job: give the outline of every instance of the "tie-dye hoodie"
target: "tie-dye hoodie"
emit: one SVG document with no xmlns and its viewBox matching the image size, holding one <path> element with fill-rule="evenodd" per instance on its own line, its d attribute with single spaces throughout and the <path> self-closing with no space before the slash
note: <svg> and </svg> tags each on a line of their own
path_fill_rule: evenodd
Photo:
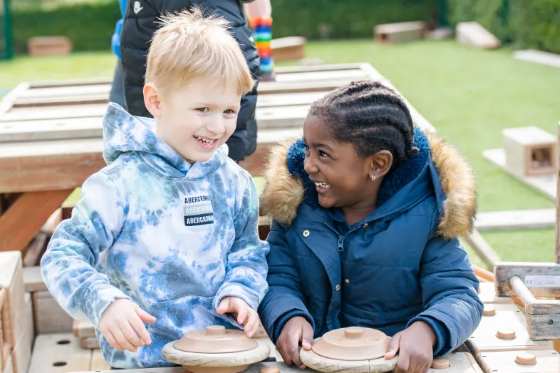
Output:
<svg viewBox="0 0 560 373">
<path fill-rule="evenodd" d="M 190 164 L 153 133 L 154 120 L 134 117 L 115 104 L 110 104 L 104 119 L 104 158 L 109 165 L 86 180 L 82 189 L 82 198 L 73 211 L 72 218 L 62 222 L 57 229 L 41 262 L 42 276 L 49 290 L 65 310 L 74 318 L 89 318 L 97 328 L 103 312 L 114 300 L 121 298 L 131 299 L 157 319 L 154 324 L 146 324 L 153 344 L 141 348 L 135 353 L 113 349 L 98 331 L 98 337 L 105 359 L 111 366 L 124 368 L 166 366 L 173 365 L 163 358 L 161 351 L 166 343 L 180 338 L 186 332 L 213 324 L 240 327 L 230 315 L 218 315 L 215 311 L 223 297 L 232 296 L 241 298 L 256 310 L 268 289 L 266 281 L 268 244 L 258 239 L 258 198 L 255 186 L 250 175 L 227 157 L 227 145 L 220 146 L 208 162 Z"/>
</svg>

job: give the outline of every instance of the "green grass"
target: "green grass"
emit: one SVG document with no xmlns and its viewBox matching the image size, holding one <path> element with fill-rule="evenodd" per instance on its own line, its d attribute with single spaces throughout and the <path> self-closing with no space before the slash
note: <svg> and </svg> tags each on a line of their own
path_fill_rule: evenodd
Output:
<svg viewBox="0 0 560 373">
<path fill-rule="evenodd" d="M 484 160 L 482 150 L 501 147 L 501 129 L 536 125 L 552 133 L 557 133 L 556 125 L 560 119 L 560 69 L 514 60 L 510 50 L 478 51 L 458 45 L 453 41 L 425 41 L 407 44 L 382 46 L 367 40 L 357 41 L 321 42 L 307 43 L 306 56 L 320 58 L 325 63 L 369 62 L 395 85 L 399 90 L 437 129 L 439 133 L 466 155 L 473 166 L 477 175 L 480 211 L 502 211 L 506 210 L 552 208 L 554 203 L 506 174 Z M 0 62 L 0 88 L 11 88 L 21 81 L 106 77 L 112 76 L 115 60 L 109 52 L 78 54 L 66 57 L 38 58 L 20 57 L 10 62 Z M 553 261 L 554 230 L 484 233 L 484 236 L 504 260 L 539 261 Z M 475 264 L 482 263 L 473 258 Z"/>
</svg>

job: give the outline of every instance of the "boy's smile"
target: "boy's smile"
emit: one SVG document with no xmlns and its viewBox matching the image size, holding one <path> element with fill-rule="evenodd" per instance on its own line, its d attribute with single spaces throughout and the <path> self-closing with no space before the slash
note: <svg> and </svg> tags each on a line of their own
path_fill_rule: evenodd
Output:
<svg viewBox="0 0 560 373">
<path fill-rule="evenodd" d="M 216 149 L 226 142 L 236 129 L 237 115 L 240 108 L 241 94 L 239 94 L 234 84 L 227 84 L 217 77 L 197 77 L 178 88 L 167 88 L 161 89 L 152 84 L 147 84 L 144 90 L 146 105 L 156 120 L 156 134 L 186 160 L 190 162 L 206 162 L 211 158 Z"/>
</svg>

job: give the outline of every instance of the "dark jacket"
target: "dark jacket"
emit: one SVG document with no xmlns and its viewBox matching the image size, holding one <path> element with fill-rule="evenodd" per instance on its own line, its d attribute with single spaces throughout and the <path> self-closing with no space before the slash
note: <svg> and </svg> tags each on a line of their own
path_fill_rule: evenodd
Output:
<svg viewBox="0 0 560 373">
<path fill-rule="evenodd" d="M 264 211 L 274 218 L 268 240 L 270 244 L 268 281 L 270 290 L 259 307 L 259 314 L 268 334 L 275 343 L 286 321 L 295 316 L 303 316 L 310 322 L 317 338 L 333 329 L 351 326 L 360 326 L 378 329 L 391 336 L 418 320 L 426 321 L 434 330 L 439 340 L 433 354 L 440 356 L 459 346 L 471 335 L 480 322 L 483 306 L 477 294 L 478 284 L 466 252 L 456 237 L 468 233 L 472 227 L 476 206 L 475 184 L 471 169 L 455 150 L 440 140 L 429 138 L 418 128 L 415 133 L 415 144 L 420 150 L 419 154 L 386 176 L 379 191 L 377 209 L 359 223 L 349 227 L 339 210 L 319 207 L 315 187 L 303 169 L 304 152 L 302 140 L 274 149 L 266 174 L 267 184 L 261 203 Z"/>
<path fill-rule="evenodd" d="M 164 14 L 176 12 L 197 5 L 201 7 L 206 14 L 217 14 L 230 22 L 233 35 L 240 45 L 256 83 L 252 92 L 242 98 L 240 111 L 238 117 L 236 130 L 227 143 L 229 147 L 229 156 L 237 162 L 255 151 L 256 147 L 256 126 L 255 113 L 257 97 L 257 81 L 260 76 L 259 61 L 259 56 L 244 16 L 242 5 L 239 0 L 129 0 L 127 5 L 122 28 L 120 44 L 121 57 L 124 68 L 124 89 L 127 109 L 130 114 L 138 116 L 152 117 L 145 107 L 142 93 L 146 68 L 147 54 L 151 38 L 159 26 L 157 19 Z"/>
</svg>

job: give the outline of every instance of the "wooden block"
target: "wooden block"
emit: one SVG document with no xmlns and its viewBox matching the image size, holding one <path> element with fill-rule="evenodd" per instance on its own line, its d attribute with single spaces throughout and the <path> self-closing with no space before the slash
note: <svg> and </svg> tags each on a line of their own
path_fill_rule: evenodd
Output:
<svg viewBox="0 0 560 373">
<path fill-rule="evenodd" d="M 0 371 L 6 371 L 8 364 L 12 366 L 11 357 L 11 353 L 13 344 L 12 336 L 11 319 L 8 306 L 7 299 L 7 290 L 0 287 Z"/>
<path fill-rule="evenodd" d="M 514 304 L 513 300 L 509 297 L 503 297 L 497 296 L 495 290 L 495 286 L 493 282 L 482 282 L 479 284 L 480 290 L 479 297 L 483 303 L 488 304 Z"/>
<path fill-rule="evenodd" d="M 478 212 L 475 227 L 478 231 L 514 230 L 529 229 L 538 229 L 551 228 L 555 226 L 556 213 L 555 209 L 543 209 L 541 210 L 527 210 L 511 211 L 489 212 Z"/>
<path fill-rule="evenodd" d="M 275 62 L 287 61 L 292 60 L 296 60 L 304 58 L 304 48 L 307 40 L 303 37 L 295 37 L 289 37 L 279 38 L 271 40 L 272 55 Z"/>
<path fill-rule="evenodd" d="M 69 38 L 62 36 L 54 36 L 50 37 L 34 37 L 29 39 L 28 44 L 28 53 L 32 56 L 64 55 L 69 54 L 72 50 L 72 44 Z"/>
<path fill-rule="evenodd" d="M 390 43 L 396 43 L 405 42 L 422 39 L 425 37 L 427 28 L 425 22 L 419 21 L 417 22 L 408 22 L 388 24 L 378 25 L 374 27 L 374 37 L 377 42 L 385 44 Z"/>
<path fill-rule="evenodd" d="M 523 349 L 532 350 L 553 350 L 552 344 L 548 341 L 535 341 L 531 340 L 526 329 L 527 323 L 527 319 L 521 310 L 517 305 L 505 304 L 493 304 L 497 314 L 493 316 L 483 316 L 479 326 L 466 342 L 470 350 L 476 355 L 483 352 L 494 351 L 507 351 Z M 507 334 L 512 331 L 514 338 L 508 339 L 504 339 L 497 336 L 499 334 Z"/>
<path fill-rule="evenodd" d="M 456 28 L 456 38 L 459 43 L 462 44 L 481 49 L 490 49 L 499 47 L 501 44 L 499 40 L 487 30 L 479 24 L 475 22 L 464 22 L 458 24 Z"/>
<path fill-rule="evenodd" d="M 519 175 L 510 170 L 506 163 L 506 157 L 504 149 L 491 149 L 483 152 L 483 157 L 492 163 L 535 190 L 552 200 L 556 202 L 557 186 L 557 175 L 526 176 Z"/>
<path fill-rule="evenodd" d="M 34 316 L 37 335 L 55 333 L 71 333 L 73 320 L 72 317 L 65 312 L 48 291 L 34 292 L 33 294 Z"/>
<path fill-rule="evenodd" d="M 71 333 L 66 334 L 48 334 L 38 335 L 35 341 L 29 372 L 36 373 L 64 373 L 72 371 L 86 371 L 90 369 L 91 359 L 92 355 L 90 350 L 85 350 L 80 347 L 79 343 L 79 339 L 74 338 Z"/>
<path fill-rule="evenodd" d="M 534 176 L 555 174 L 557 166 L 557 141 L 556 137 L 537 127 L 526 127 L 522 128 L 503 129 L 503 144 L 506 156 L 506 165 L 512 172 L 521 176 Z"/>
<path fill-rule="evenodd" d="M 52 191 L 26 193 L 19 197 L 0 218 L 0 251 L 22 251 L 30 242 L 51 215 L 62 203 L 70 194 L 74 190 L 50 190 Z M 33 210 L 33 214 L 28 213 Z M 7 179 L 3 176 L 2 179 Z"/>
<path fill-rule="evenodd" d="M 42 278 L 40 266 L 34 266 L 32 267 L 27 267 L 23 268 L 23 276 L 24 280 L 25 292 L 31 292 L 48 291 L 47 287 Z"/>
<path fill-rule="evenodd" d="M 89 337 L 96 338 L 95 328 L 91 321 L 87 320 L 75 320 L 76 322 L 76 331 L 75 335 L 79 338 L 87 338 Z M 97 344 L 97 339 L 96 342 Z"/>
<path fill-rule="evenodd" d="M 98 341 L 96 337 L 84 337 L 86 338 L 81 338 L 80 344 L 83 349 L 100 349 L 100 347 Z"/>
<path fill-rule="evenodd" d="M 543 351 L 533 350 L 526 350 L 520 349 L 518 350 L 495 352 L 485 352 L 480 354 L 478 361 L 485 373 L 560 373 L 560 358 L 557 352 L 552 350 Z M 523 365 L 516 363 L 516 358 L 523 354 L 528 354 L 533 355 L 536 359 L 536 364 L 532 365 Z"/>
<path fill-rule="evenodd" d="M 21 253 L 11 251 L 9 252 L 0 252 L 0 284 L 6 291 L 6 301 L 8 306 L 9 318 L 7 331 L 12 349 L 17 341 L 17 337 L 23 333 L 23 324 L 22 319 L 24 315 L 25 304 L 22 260 Z"/>
<path fill-rule="evenodd" d="M 33 343 L 35 335 L 34 331 L 33 308 L 30 293 L 25 293 L 25 303 L 24 316 L 22 319 L 22 334 L 16 337 L 17 339 L 13 353 L 13 357 L 14 373 L 27 373 L 31 359 Z"/>
<path fill-rule="evenodd" d="M 106 362 L 104 358 L 101 350 L 93 350 L 92 353 L 92 357 L 91 364 L 89 369 L 92 371 L 98 371 L 109 370 L 110 368 L 109 364 Z"/>
</svg>

